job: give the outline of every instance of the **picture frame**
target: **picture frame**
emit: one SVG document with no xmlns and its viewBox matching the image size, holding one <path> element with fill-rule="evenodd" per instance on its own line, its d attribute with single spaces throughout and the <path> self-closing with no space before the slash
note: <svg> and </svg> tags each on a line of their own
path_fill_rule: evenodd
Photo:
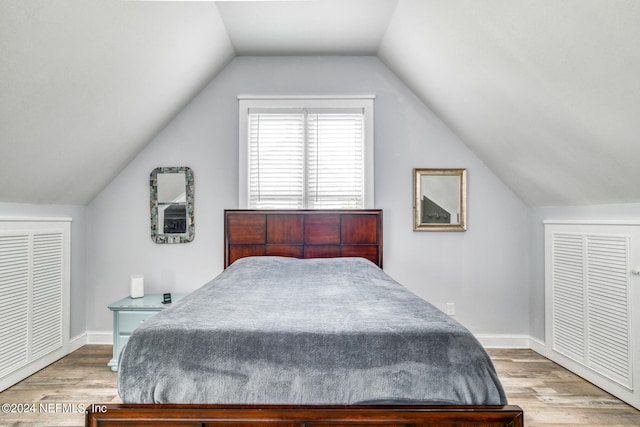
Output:
<svg viewBox="0 0 640 427">
<path fill-rule="evenodd" d="M 414 231 L 466 231 L 467 223 L 466 215 L 467 209 L 467 173 L 466 169 L 444 169 L 414 168 L 414 201 L 413 205 Z"/>
<path fill-rule="evenodd" d="M 195 236 L 194 207 L 194 175 L 191 168 L 185 166 L 181 167 L 157 167 L 150 173 L 150 202 L 151 240 L 159 244 L 170 244 L 187 243 L 193 241 Z"/>
</svg>

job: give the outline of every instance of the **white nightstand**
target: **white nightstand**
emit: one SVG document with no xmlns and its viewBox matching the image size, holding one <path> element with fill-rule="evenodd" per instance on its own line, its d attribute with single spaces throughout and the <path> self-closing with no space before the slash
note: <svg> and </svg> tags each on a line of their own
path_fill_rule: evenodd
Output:
<svg viewBox="0 0 640 427">
<path fill-rule="evenodd" d="M 119 355 L 126 344 L 133 331 L 142 323 L 154 315 L 171 305 L 162 303 L 163 299 L 163 294 L 150 294 L 140 298 L 135 298 L 127 297 L 107 306 L 113 313 L 113 358 L 107 363 L 113 371 L 117 371 Z M 172 302 L 176 302 L 185 296 L 185 294 L 172 294 Z"/>
</svg>

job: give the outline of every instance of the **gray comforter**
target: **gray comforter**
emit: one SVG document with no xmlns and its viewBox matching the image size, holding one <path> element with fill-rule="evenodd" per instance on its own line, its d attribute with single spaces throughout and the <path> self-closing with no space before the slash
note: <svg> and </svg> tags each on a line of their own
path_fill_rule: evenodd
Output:
<svg viewBox="0 0 640 427">
<path fill-rule="evenodd" d="M 374 264 L 364 259 L 348 258 L 302 260 L 276 257 L 255 257 L 238 260 L 213 280 L 164 311 L 156 315 L 134 331 L 120 358 L 118 385 L 120 396 L 125 403 L 320 404 L 406 403 L 411 404 L 506 404 L 505 395 L 489 357 L 478 342 L 467 329 L 393 280 Z"/>
</svg>

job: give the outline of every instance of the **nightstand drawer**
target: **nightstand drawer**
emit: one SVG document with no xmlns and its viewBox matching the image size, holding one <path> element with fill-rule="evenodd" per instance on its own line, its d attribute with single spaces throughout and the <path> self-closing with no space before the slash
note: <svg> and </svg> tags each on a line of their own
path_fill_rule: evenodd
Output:
<svg viewBox="0 0 640 427">
<path fill-rule="evenodd" d="M 131 333 L 139 326 L 152 316 L 158 313 L 158 311 L 132 312 L 121 311 L 118 315 L 119 331 L 120 334 L 125 333 Z"/>
</svg>

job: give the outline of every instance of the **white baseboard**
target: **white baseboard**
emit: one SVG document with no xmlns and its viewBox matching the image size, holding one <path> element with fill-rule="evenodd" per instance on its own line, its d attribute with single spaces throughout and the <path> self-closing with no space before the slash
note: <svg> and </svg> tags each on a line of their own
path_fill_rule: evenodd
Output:
<svg viewBox="0 0 640 427">
<path fill-rule="evenodd" d="M 87 344 L 87 336 L 86 332 L 74 337 L 72 337 L 69 342 L 69 353 L 70 353 L 77 350 L 86 344 Z"/>
<path fill-rule="evenodd" d="M 524 335 L 511 335 L 475 334 L 476 337 L 485 348 L 503 348 L 526 349 L 531 348 L 531 337 Z"/>
<path fill-rule="evenodd" d="M 485 348 L 515 348 L 519 349 L 524 348 L 528 349 L 530 348 L 542 354 L 544 351 L 539 351 L 531 345 L 540 342 L 526 335 L 504 335 L 482 334 L 477 334 L 476 337 Z M 72 346 L 76 342 L 82 343 L 73 349 L 76 349 L 85 344 L 113 344 L 113 335 L 112 331 L 87 331 L 86 333 L 72 339 Z M 536 346 L 544 349 L 544 342 Z"/>
<path fill-rule="evenodd" d="M 531 349 L 543 355 L 544 355 L 544 343 L 536 339 L 526 335 L 488 334 L 477 334 L 476 337 L 485 348 L 504 348 L 527 349 Z M 106 345 L 113 344 L 113 335 L 112 331 L 87 331 L 87 332 L 71 339 L 72 351 L 86 344 L 97 344 Z"/>
<path fill-rule="evenodd" d="M 530 340 L 530 344 L 529 348 L 536 352 L 545 357 L 547 357 L 547 350 L 546 343 L 543 341 L 536 338 L 530 337 L 529 340 Z"/>
<path fill-rule="evenodd" d="M 113 345 L 113 331 L 86 331 L 86 344 Z"/>
<path fill-rule="evenodd" d="M 30 362 L 0 377 L 0 392 L 10 387 L 51 364 L 69 354 L 69 345 L 63 345 L 56 350 Z"/>
</svg>

